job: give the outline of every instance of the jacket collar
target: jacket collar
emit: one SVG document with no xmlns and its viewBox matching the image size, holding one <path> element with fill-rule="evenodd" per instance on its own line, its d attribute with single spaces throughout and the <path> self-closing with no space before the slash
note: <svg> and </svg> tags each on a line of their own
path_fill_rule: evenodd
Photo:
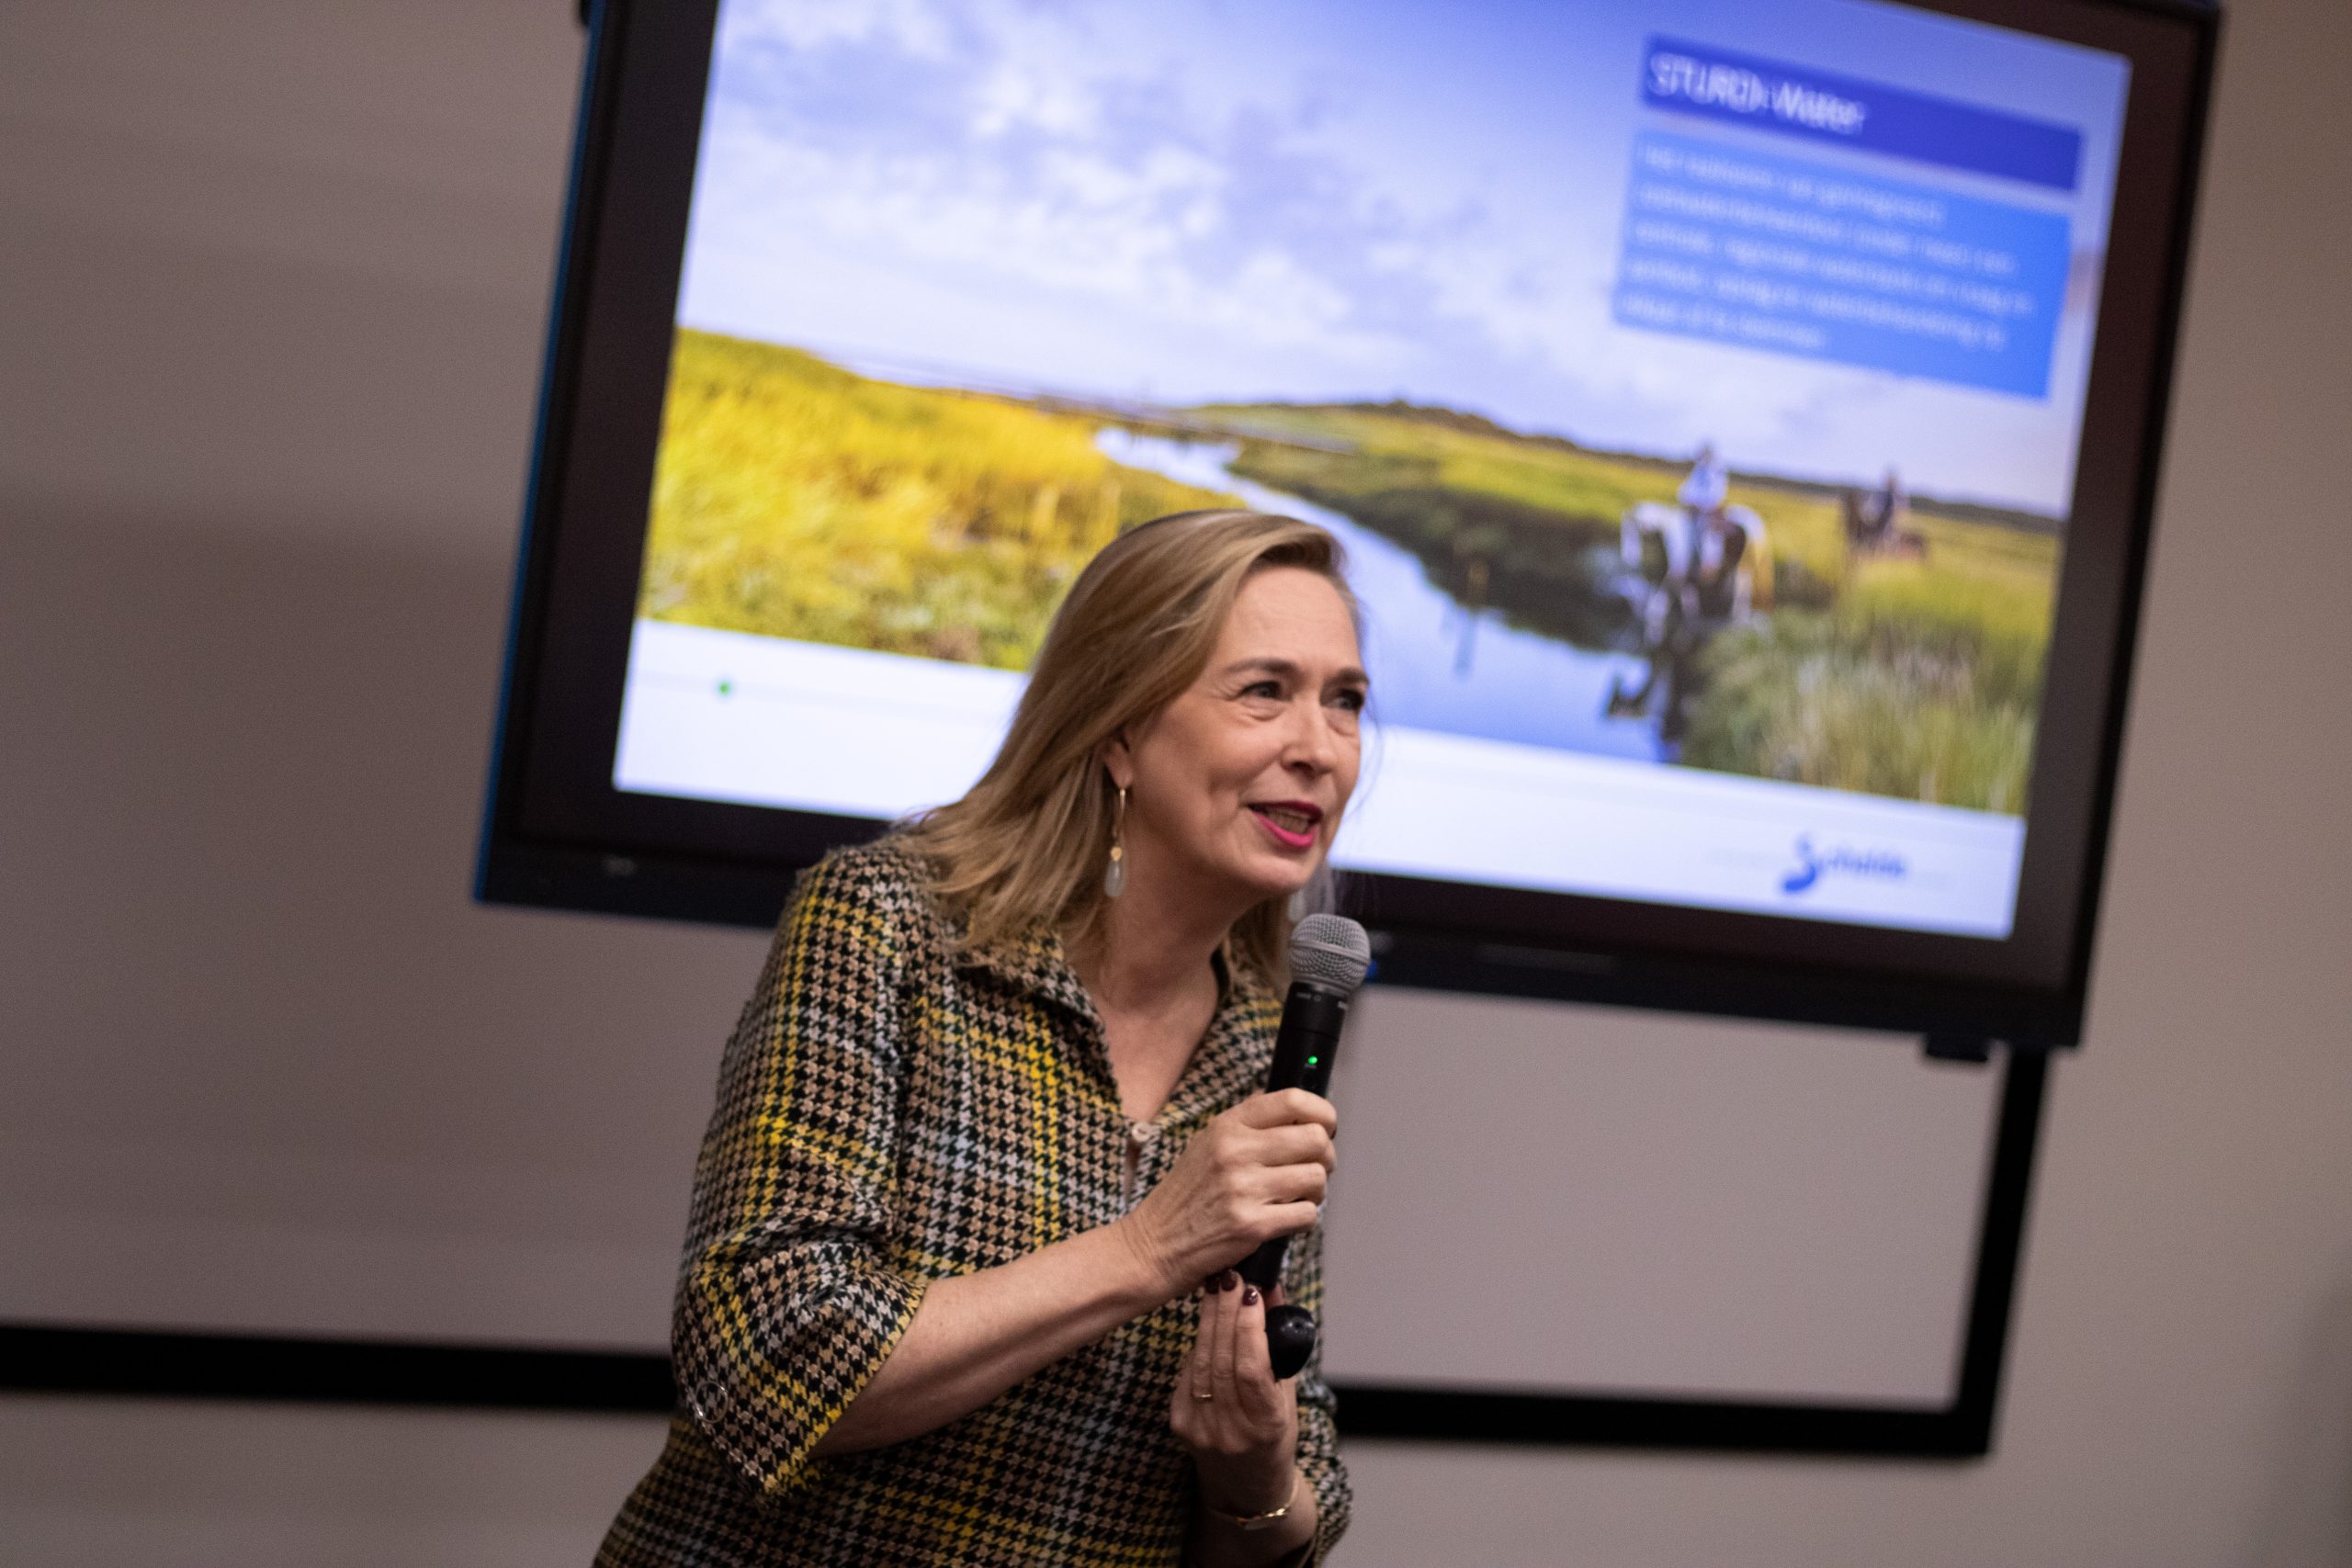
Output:
<svg viewBox="0 0 2352 1568">
<path fill-rule="evenodd" d="M 959 963 L 988 970 L 1026 992 L 1070 1010 L 1100 1029 L 1100 1020 L 1091 998 L 1071 965 L 1059 935 L 1049 929 L 1040 929 L 964 955 Z"/>
<path fill-rule="evenodd" d="M 1157 1119 L 1165 1124 L 1192 1121 L 1249 1094 L 1261 1085 L 1270 1055 L 1273 1028 L 1279 1017 L 1279 1001 L 1262 983 L 1229 966 L 1222 952 L 1214 956 L 1219 982 L 1219 1002 L 1210 1023 Z M 1041 929 L 962 957 L 958 964 L 986 970 L 1027 994 L 1060 1007 L 1081 1021 L 1097 1051 L 1101 1049 L 1102 1024 L 1091 997 L 1070 964 L 1057 933 Z M 1101 1064 L 1107 1081 L 1108 1060 Z"/>
</svg>

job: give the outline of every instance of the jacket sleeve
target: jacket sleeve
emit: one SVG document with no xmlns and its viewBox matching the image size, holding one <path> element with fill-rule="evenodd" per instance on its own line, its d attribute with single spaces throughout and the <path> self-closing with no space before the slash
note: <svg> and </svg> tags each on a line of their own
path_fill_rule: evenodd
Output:
<svg viewBox="0 0 2352 1568">
<path fill-rule="evenodd" d="M 1335 1395 L 1322 1371 L 1323 1334 L 1318 1332 L 1316 1348 L 1296 1380 L 1299 1423 L 1297 1461 L 1301 1474 L 1315 1494 L 1319 1516 L 1316 1535 L 1303 1555 L 1291 1561 L 1309 1564 L 1321 1564 L 1347 1528 L 1351 1509 L 1351 1491 L 1338 1444 Z M 1322 1268 L 1322 1228 L 1319 1224 L 1295 1239 L 1286 1255 L 1283 1282 L 1285 1298 L 1316 1314 L 1320 1326 L 1324 1322 Z"/>
<path fill-rule="evenodd" d="M 701 1146 L 673 1326 L 673 1365 L 686 1416 L 762 1491 L 787 1493 L 808 1479 L 814 1447 L 894 1349 L 919 1305 L 925 1284 L 885 1266 L 896 1194 L 901 973 L 908 910 L 884 882 L 853 859 L 834 858 L 805 874 L 783 919 L 759 982 L 724 1053 L 716 1109 Z"/>
</svg>

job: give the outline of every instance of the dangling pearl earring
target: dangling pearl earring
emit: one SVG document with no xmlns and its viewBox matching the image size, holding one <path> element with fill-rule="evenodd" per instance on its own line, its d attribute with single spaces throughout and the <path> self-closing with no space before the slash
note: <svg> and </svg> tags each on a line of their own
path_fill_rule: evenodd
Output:
<svg viewBox="0 0 2352 1568">
<path fill-rule="evenodd" d="M 1128 788 L 1118 785 L 1112 836 L 1107 866 L 1103 876 L 1102 888 L 1106 898 L 1116 899 L 1123 894 L 1127 880 L 1122 840 L 1122 831 Z"/>
</svg>

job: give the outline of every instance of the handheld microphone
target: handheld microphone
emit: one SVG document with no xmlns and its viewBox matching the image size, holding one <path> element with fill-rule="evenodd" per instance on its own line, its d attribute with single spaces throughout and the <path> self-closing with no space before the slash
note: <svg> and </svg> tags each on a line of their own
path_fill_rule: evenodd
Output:
<svg viewBox="0 0 2352 1568">
<path fill-rule="evenodd" d="M 1331 914 L 1310 914 L 1297 924 L 1291 942 L 1292 982 L 1283 1009 L 1267 1082 L 1269 1092 L 1296 1087 L 1322 1096 L 1327 1092 L 1340 1035 L 1351 1000 L 1368 972 L 1372 953 L 1367 934 L 1357 921 Z M 1294 1303 L 1268 1309 L 1266 1326 L 1273 1374 L 1277 1379 L 1292 1377 L 1305 1365 L 1317 1341 L 1317 1325 L 1311 1314 Z M 1240 1266 L 1239 1274 L 1264 1292 L 1279 1280 L 1289 1238 L 1277 1237 L 1263 1244 Z"/>
</svg>

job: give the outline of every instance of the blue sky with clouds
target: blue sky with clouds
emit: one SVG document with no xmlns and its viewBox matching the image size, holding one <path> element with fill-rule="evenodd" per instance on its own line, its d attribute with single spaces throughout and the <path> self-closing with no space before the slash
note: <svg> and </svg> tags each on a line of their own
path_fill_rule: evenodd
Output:
<svg viewBox="0 0 2352 1568">
<path fill-rule="evenodd" d="M 2079 253 L 2098 254 L 2124 74 L 2107 58 L 1865 0 L 729 0 L 724 8 L 680 310 L 685 323 L 808 347 L 856 364 L 982 382 L 1182 400 L 1411 397 L 1605 446 L 1675 451 L 1712 437 L 1738 466 L 1862 479 L 1897 462 L 1917 488 L 2064 511 L 2087 344 L 2086 293 L 2063 321 L 2050 397 L 2020 399 L 1623 328 L 1609 318 L 1645 39 L 1665 33 L 2069 123 L 2085 131 L 2086 178 L 2068 211 Z M 2017 187 L 1912 170 L 1962 190 L 2020 200 Z"/>
</svg>

